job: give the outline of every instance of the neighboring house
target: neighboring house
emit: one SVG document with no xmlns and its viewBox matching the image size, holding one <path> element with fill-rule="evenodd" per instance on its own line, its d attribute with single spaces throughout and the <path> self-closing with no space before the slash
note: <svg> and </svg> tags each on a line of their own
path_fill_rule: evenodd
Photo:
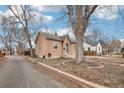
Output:
<svg viewBox="0 0 124 93">
<path fill-rule="evenodd" d="M 122 58 L 124 58 L 124 48 L 121 49 Z"/>
<path fill-rule="evenodd" d="M 100 43 L 102 47 L 102 55 L 106 55 L 109 54 L 109 45 L 104 42 L 103 40 L 99 40 Z"/>
<path fill-rule="evenodd" d="M 98 42 L 96 46 L 96 51 L 98 56 L 99 54 L 101 56 L 103 54 L 103 50 L 102 46 L 100 42 Z"/>
<path fill-rule="evenodd" d="M 124 48 L 121 48 L 121 53 L 124 54 Z"/>
<path fill-rule="evenodd" d="M 120 40 L 113 40 L 111 44 L 111 49 L 113 54 L 121 54 L 121 44 Z"/>
<path fill-rule="evenodd" d="M 102 47 L 100 42 L 97 42 L 97 43 L 87 39 L 84 39 L 83 47 L 84 51 L 84 55 L 96 56 L 97 55 L 102 55 Z"/>
<path fill-rule="evenodd" d="M 121 40 L 121 48 L 124 48 L 124 40 Z"/>
<path fill-rule="evenodd" d="M 43 32 L 42 32 L 38 33 L 38 34 L 35 41 L 36 47 L 35 51 L 35 55 L 39 57 L 48 57 L 49 55 L 53 58 L 62 57 L 75 57 L 75 41 L 70 38 L 69 37 L 68 35 L 62 36 L 57 36 L 57 34 L 54 35 Z M 87 43 L 87 42 L 85 39 L 83 44 L 84 54 L 87 55 L 101 55 L 102 53 L 102 46 L 101 46 L 100 42 L 99 42 L 95 44 Z"/>
</svg>

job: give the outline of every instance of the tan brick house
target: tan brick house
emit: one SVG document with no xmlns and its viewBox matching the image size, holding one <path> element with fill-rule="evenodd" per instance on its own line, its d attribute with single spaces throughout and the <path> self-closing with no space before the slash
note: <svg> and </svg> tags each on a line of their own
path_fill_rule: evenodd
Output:
<svg viewBox="0 0 124 93">
<path fill-rule="evenodd" d="M 39 32 L 36 38 L 35 43 L 36 44 L 35 55 L 42 58 L 42 57 L 46 57 L 46 59 L 49 55 L 53 58 L 62 57 L 75 57 L 75 41 L 71 39 L 70 39 L 68 35 L 63 36 L 59 36 L 56 34 L 57 35 L 50 34 L 43 32 Z M 97 45 L 95 46 L 89 45 L 91 44 L 84 43 L 84 50 L 88 50 L 85 52 L 89 51 L 95 53 L 96 56 Z"/>
</svg>

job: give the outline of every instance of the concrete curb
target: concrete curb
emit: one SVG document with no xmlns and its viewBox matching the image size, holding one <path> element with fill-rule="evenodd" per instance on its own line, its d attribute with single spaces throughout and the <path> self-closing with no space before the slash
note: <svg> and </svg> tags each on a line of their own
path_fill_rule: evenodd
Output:
<svg viewBox="0 0 124 93">
<path fill-rule="evenodd" d="M 63 84 L 68 85 L 66 86 L 73 88 L 71 87 L 76 88 L 107 88 L 98 84 L 96 84 L 81 78 L 74 75 L 70 74 L 66 72 L 64 72 L 55 68 L 40 62 L 36 62 L 37 65 L 39 70 L 42 72 L 43 72 L 47 74 L 51 77 L 57 80 L 58 81 L 62 82 Z M 29 61 L 31 61 L 30 57 L 29 59 L 28 57 Z"/>
<path fill-rule="evenodd" d="M 86 80 L 73 75 L 62 71 L 55 68 L 42 63 L 38 63 L 42 69 L 43 68 L 45 70 L 47 70 L 47 72 L 56 74 L 57 75 L 65 79 L 62 80 L 69 80 L 71 84 L 75 84 L 70 86 L 71 87 L 78 87 L 91 88 L 105 88 L 105 87 L 91 82 Z"/>
</svg>

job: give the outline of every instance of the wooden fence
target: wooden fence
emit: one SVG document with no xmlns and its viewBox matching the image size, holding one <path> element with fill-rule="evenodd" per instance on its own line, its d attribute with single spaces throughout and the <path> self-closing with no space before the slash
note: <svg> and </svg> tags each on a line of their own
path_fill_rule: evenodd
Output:
<svg viewBox="0 0 124 93">
<path fill-rule="evenodd" d="M 96 56 L 96 51 L 84 51 L 84 55 L 87 56 Z"/>
</svg>

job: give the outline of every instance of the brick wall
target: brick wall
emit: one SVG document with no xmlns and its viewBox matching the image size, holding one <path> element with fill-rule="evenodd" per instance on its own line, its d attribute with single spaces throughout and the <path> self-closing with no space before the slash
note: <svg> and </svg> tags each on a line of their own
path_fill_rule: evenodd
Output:
<svg viewBox="0 0 124 93">
<path fill-rule="evenodd" d="M 37 56 L 43 58 L 44 55 L 47 59 L 48 55 L 48 53 L 51 53 L 51 56 L 52 58 L 57 57 L 62 57 L 62 48 L 63 50 L 62 46 L 62 42 L 58 41 L 52 40 L 47 39 L 45 36 L 40 35 L 37 40 L 35 54 Z M 58 48 L 56 49 L 54 49 L 53 43 L 56 42 L 58 46 Z"/>
<path fill-rule="evenodd" d="M 50 54 L 51 52 L 51 57 L 55 57 L 54 58 L 58 57 L 62 57 L 63 56 L 62 51 L 63 50 L 62 43 L 61 41 L 47 40 L 46 44 L 47 42 L 46 50 L 47 56 L 49 52 Z M 56 43 L 57 45 L 57 49 L 54 48 L 54 44 Z"/>
<path fill-rule="evenodd" d="M 39 36 L 36 43 L 36 48 L 35 55 L 39 57 L 43 57 L 43 55 L 46 55 L 46 38 L 43 36 L 39 35 Z"/>
</svg>

